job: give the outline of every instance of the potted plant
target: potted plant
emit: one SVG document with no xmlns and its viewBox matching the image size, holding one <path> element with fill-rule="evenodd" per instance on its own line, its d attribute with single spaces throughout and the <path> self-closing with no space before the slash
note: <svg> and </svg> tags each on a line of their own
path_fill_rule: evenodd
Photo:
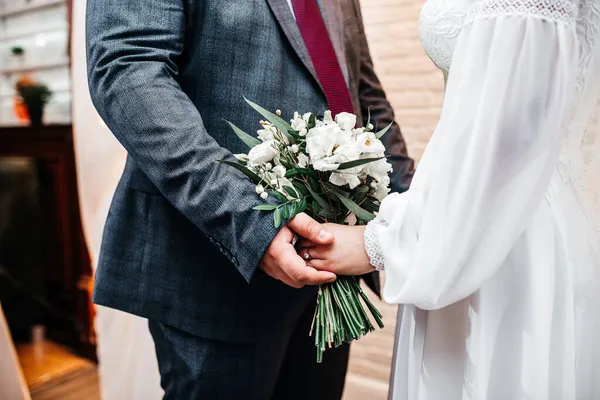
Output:
<svg viewBox="0 0 600 400">
<path fill-rule="evenodd" d="M 19 46 L 15 46 L 11 48 L 11 51 L 14 56 L 19 57 L 23 56 L 25 51 L 23 47 Z"/>
<path fill-rule="evenodd" d="M 49 90 L 47 86 L 36 82 L 26 77 L 22 77 L 16 84 L 16 90 L 21 102 L 26 108 L 30 123 L 33 126 L 38 126 L 42 125 L 44 108 L 50 99 L 52 95 L 51 91 Z"/>
</svg>

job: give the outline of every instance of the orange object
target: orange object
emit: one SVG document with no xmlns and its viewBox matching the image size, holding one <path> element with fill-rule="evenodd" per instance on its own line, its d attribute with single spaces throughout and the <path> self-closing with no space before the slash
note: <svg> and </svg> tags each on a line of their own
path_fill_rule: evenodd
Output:
<svg viewBox="0 0 600 400">
<path fill-rule="evenodd" d="M 23 121 L 25 122 L 29 121 L 29 116 L 27 108 L 20 97 L 15 97 L 14 104 L 15 114 L 17 117 L 19 121 Z"/>
</svg>

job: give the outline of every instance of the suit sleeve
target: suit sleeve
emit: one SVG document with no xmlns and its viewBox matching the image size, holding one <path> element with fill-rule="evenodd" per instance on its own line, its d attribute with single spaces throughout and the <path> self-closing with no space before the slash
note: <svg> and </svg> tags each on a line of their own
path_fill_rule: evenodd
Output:
<svg viewBox="0 0 600 400">
<path fill-rule="evenodd" d="M 205 129 L 200 113 L 178 84 L 178 60 L 182 57 L 185 29 L 183 0 L 88 0 L 87 19 L 87 42 L 89 87 L 94 105 L 110 129 L 137 164 L 167 199 L 227 256 L 246 280 L 250 281 L 268 245 L 277 233 L 270 215 L 251 210 L 260 201 L 254 191 L 254 185 L 242 174 L 216 161 L 224 159 L 234 160 L 232 154 L 217 143 Z"/>
</svg>

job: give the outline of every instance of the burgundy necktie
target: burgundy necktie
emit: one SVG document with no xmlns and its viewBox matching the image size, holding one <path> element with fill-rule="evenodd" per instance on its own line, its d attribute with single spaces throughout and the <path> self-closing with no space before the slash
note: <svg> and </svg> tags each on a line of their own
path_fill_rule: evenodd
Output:
<svg viewBox="0 0 600 400">
<path fill-rule="evenodd" d="M 351 97 L 332 43 L 319 7 L 317 0 L 292 0 L 297 23 L 305 44 L 314 66 L 319 80 L 326 96 L 329 108 L 334 116 L 341 112 L 347 112 L 354 113 Z"/>
</svg>

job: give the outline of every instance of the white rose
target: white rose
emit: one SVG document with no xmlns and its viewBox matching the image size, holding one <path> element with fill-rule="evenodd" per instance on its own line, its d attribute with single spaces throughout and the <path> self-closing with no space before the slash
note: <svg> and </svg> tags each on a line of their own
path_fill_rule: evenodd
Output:
<svg viewBox="0 0 600 400">
<path fill-rule="evenodd" d="M 333 172 L 330 177 L 329 182 L 337 186 L 343 186 L 347 184 L 352 189 L 356 188 L 357 186 L 361 184 L 361 181 L 357 175 L 349 173 L 345 173 Z"/>
<path fill-rule="evenodd" d="M 356 115 L 350 113 L 344 112 L 343 112 L 336 115 L 335 120 L 342 130 L 352 130 L 356 125 Z"/>
<path fill-rule="evenodd" d="M 356 140 L 356 143 L 361 153 L 365 153 L 369 154 L 376 153 L 381 154 L 385 153 L 385 148 L 383 144 L 380 140 L 376 138 L 375 134 L 371 132 L 364 132 L 359 134 Z"/>
<path fill-rule="evenodd" d="M 270 129 L 262 129 L 257 131 L 258 136 L 259 140 L 263 141 L 263 142 L 267 141 L 275 139 L 274 138 L 274 134 L 272 130 Z"/>
<path fill-rule="evenodd" d="M 312 161 L 312 165 L 315 170 L 320 171 L 331 171 L 335 170 L 339 167 L 339 163 L 333 162 L 328 159 L 330 158 L 321 158 L 323 159 L 319 159 Z"/>
<path fill-rule="evenodd" d="M 389 185 L 387 184 L 382 184 L 384 183 L 377 185 L 377 189 L 373 195 L 375 198 L 381 201 L 389 194 L 390 190 Z"/>
<path fill-rule="evenodd" d="M 298 166 L 301 168 L 306 168 L 308 164 L 309 158 L 303 153 L 299 153 L 297 157 L 298 161 Z"/>
<path fill-rule="evenodd" d="M 286 168 L 280 165 L 275 167 L 272 170 L 273 173 L 279 177 L 283 178 L 285 176 L 286 172 Z"/>
<path fill-rule="evenodd" d="M 272 161 L 274 157 L 278 154 L 278 149 L 277 149 L 273 140 L 270 140 L 253 147 L 250 151 L 248 155 L 249 160 L 248 163 L 251 166 L 255 166 L 264 164 Z"/>
<path fill-rule="evenodd" d="M 392 170 L 392 166 L 388 163 L 386 159 L 379 160 L 365 165 L 363 171 L 366 174 L 372 177 L 380 183 L 385 182 L 389 183 L 389 174 Z"/>
<path fill-rule="evenodd" d="M 306 139 L 306 150 L 313 160 L 315 160 L 329 156 L 333 154 L 334 147 L 340 144 L 338 139 L 341 139 L 340 135 L 341 131 L 339 127 L 335 125 L 329 125 L 327 126 L 315 127 L 308 132 Z"/>
</svg>

